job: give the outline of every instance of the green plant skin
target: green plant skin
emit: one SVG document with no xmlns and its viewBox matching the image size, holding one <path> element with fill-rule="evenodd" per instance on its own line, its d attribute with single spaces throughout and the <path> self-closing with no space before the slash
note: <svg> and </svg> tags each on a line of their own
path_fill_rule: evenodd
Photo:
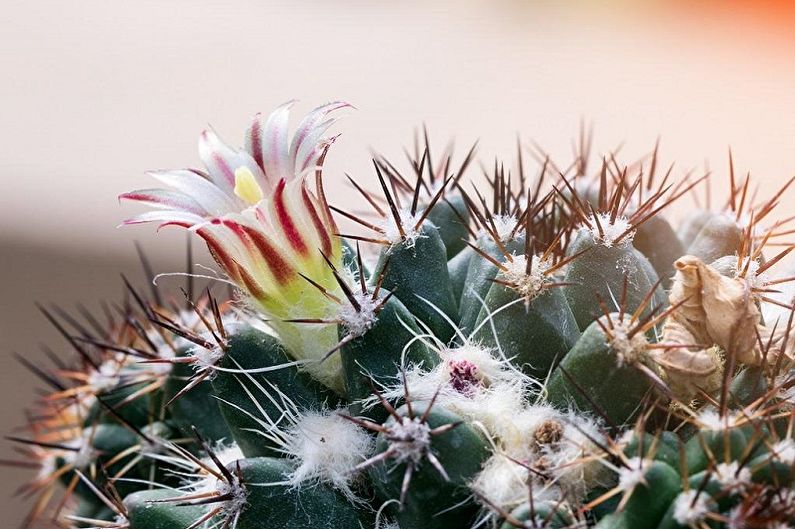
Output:
<svg viewBox="0 0 795 529">
<path fill-rule="evenodd" d="M 737 254 L 742 246 L 743 232 L 734 220 L 725 215 L 714 215 L 702 228 L 687 249 L 686 254 L 696 256 L 706 263 L 710 263 L 722 257 Z"/>
<path fill-rule="evenodd" d="M 184 435 L 193 436 L 192 428 L 195 428 L 204 439 L 214 442 L 231 439 L 231 434 L 224 420 L 217 400 L 213 398 L 212 387 L 209 382 L 205 381 L 200 383 L 184 394 L 169 404 L 169 410 L 172 421 L 178 426 Z M 164 387 L 165 399 L 169 401 L 188 384 L 190 379 L 195 373 L 191 364 L 174 364 Z"/>
<path fill-rule="evenodd" d="M 173 503 L 150 503 L 160 500 L 170 499 L 179 496 L 179 493 L 171 490 L 155 489 L 136 492 L 127 496 L 124 501 L 128 514 L 130 529 L 184 529 L 198 520 L 209 510 L 206 506 L 178 506 Z"/>
<path fill-rule="evenodd" d="M 448 272 L 450 277 L 451 285 L 453 292 L 454 298 L 460 306 L 462 302 L 462 296 L 465 286 L 470 263 L 476 256 L 476 251 L 472 248 L 468 246 L 448 261 Z"/>
<path fill-rule="evenodd" d="M 537 297 L 526 304 L 519 294 L 504 285 L 494 283 L 489 290 L 477 322 L 478 327 L 486 320 L 490 319 L 475 336 L 483 345 L 501 350 L 505 357 L 529 376 L 540 381 L 545 380 L 551 371 L 563 358 L 579 339 L 580 333 L 576 321 L 560 288 L 553 288 L 542 291 Z M 488 316 L 499 310 L 492 318 Z"/>
<path fill-rule="evenodd" d="M 548 402 L 559 409 L 573 408 L 582 411 L 599 415 L 604 414 L 612 422 L 618 425 L 626 423 L 636 415 L 642 400 L 652 388 L 652 382 L 634 366 L 619 366 L 618 357 L 607 342 L 607 338 L 597 322 L 593 322 L 584 332 L 575 345 L 553 372 L 546 387 Z M 563 369 L 578 384 L 574 384 L 563 374 Z M 592 402 L 597 406 L 598 410 L 593 407 Z M 614 315 L 614 322 L 619 316 Z"/>
<path fill-rule="evenodd" d="M 562 288 L 581 331 L 604 313 L 598 302 L 599 295 L 610 310 L 618 310 L 615 304 L 620 302 L 626 278 L 627 289 L 624 310 L 631 314 L 641 303 L 659 279 L 650 262 L 628 242 L 623 241 L 617 246 L 607 247 L 594 241 L 589 230 L 582 228 L 568 250 L 569 256 L 584 251 L 586 252 L 569 265 L 564 281 L 569 284 Z M 667 298 L 662 288 L 658 286 L 649 305 L 643 310 L 643 315 L 648 314 L 651 309 L 666 306 Z"/>
<path fill-rule="evenodd" d="M 483 306 L 483 302 L 498 273 L 498 269 L 492 262 L 477 254 L 470 259 L 460 299 L 459 317 L 459 326 L 465 333 L 473 331 Z M 485 235 L 479 238 L 475 244 L 482 252 L 501 262 L 504 258 L 502 251 L 496 243 L 489 236 Z M 513 253 L 522 253 L 524 249 L 523 237 L 503 243 L 507 251 Z"/>
<path fill-rule="evenodd" d="M 404 242 L 382 250 L 373 272 L 373 279 L 383 276 L 382 288 L 392 291 L 411 313 L 427 325 L 438 339 L 445 343 L 449 342 L 453 335 L 454 329 L 438 311 L 446 315 L 451 321 L 455 321 L 458 313 L 447 265 L 447 253 L 437 228 L 431 223 L 426 221 L 420 229 L 420 233 L 413 246 L 407 248 Z"/>
<path fill-rule="evenodd" d="M 99 395 L 100 399 L 108 406 L 113 407 L 115 412 L 125 421 L 137 427 L 143 427 L 159 417 L 164 403 L 162 391 L 155 391 L 140 396 L 129 402 L 122 404 L 125 399 L 147 386 L 149 382 L 143 382 L 138 384 L 122 386 Z M 98 422 L 116 424 L 120 424 L 119 419 L 108 411 L 101 403 L 95 402 L 89 410 L 83 423 L 85 427 L 90 427 Z"/>
<path fill-rule="evenodd" d="M 658 215 L 651 218 L 639 226 L 633 240 L 633 246 L 647 258 L 660 278 L 664 278 L 664 284 L 668 285 L 675 272 L 674 262 L 684 254 L 684 248 L 675 231 L 664 217 Z"/>
<path fill-rule="evenodd" d="M 688 249 L 705 225 L 714 217 L 718 215 L 717 213 L 710 211 L 697 209 L 686 216 L 680 224 L 677 231 L 682 247 Z"/>
<path fill-rule="evenodd" d="M 767 394 L 768 388 L 767 380 L 764 374 L 764 368 L 760 366 L 750 366 L 742 369 L 732 380 L 729 392 L 732 400 L 735 405 L 742 406 L 746 406 Z"/>
<path fill-rule="evenodd" d="M 92 463 L 99 469 L 117 454 L 140 443 L 138 436 L 125 427 L 111 423 L 99 423 L 94 427 L 90 438 L 92 448 L 95 453 Z M 106 475 L 112 477 L 124 467 L 135 454 L 129 456 L 107 467 L 105 473 L 98 471 L 96 476 L 91 476 L 88 468 L 81 468 L 77 469 L 84 473 L 101 489 L 107 482 Z M 84 483 L 80 481 L 75 488 L 75 493 L 79 498 L 93 501 L 97 495 Z M 122 481 L 116 481 L 115 485 L 120 494 L 124 496 L 140 488 L 139 484 Z M 63 484 L 68 485 L 76 474 L 72 472 L 67 472 L 59 478 Z M 130 478 L 145 478 L 136 467 L 124 476 Z M 64 463 L 64 459 L 58 458 L 57 466 L 61 467 Z"/>
<path fill-rule="evenodd" d="M 644 476 L 646 484 L 640 483 L 633 490 L 622 511 L 609 514 L 600 520 L 594 529 L 655 529 L 665 514 L 671 504 L 681 490 L 681 479 L 677 471 L 667 464 L 660 461 L 651 461 L 645 469 Z"/>
<path fill-rule="evenodd" d="M 458 193 L 448 193 L 434 205 L 427 218 L 433 225 L 439 227 L 439 233 L 446 250 L 447 260 L 451 259 L 467 247 L 464 241 L 468 238 L 469 233 L 466 225 L 469 221 L 470 214 L 462 196 Z"/>
<path fill-rule="evenodd" d="M 405 365 L 412 364 L 421 365 L 430 370 L 440 362 L 438 354 L 426 346 L 422 340 L 413 340 L 421 332 L 407 308 L 396 296 L 392 296 L 379 313 L 373 326 L 362 335 L 346 343 L 340 350 L 346 393 L 351 402 L 372 396 L 373 385 L 392 384 L 399 379 L 400 368 L 405 360 Z M 384 419 L 383 410 L 378 408 L 378 418 Z M 346 330 L 340 329 L 340 339 L 345 338 Z M 354 404 L 354 414 L 361 412 Z M 388 292 L 381 292 L 385 297 Z"/>
<path fill-rule="evenodd" d="M 531 507 L 528 502 L 515 508 L 511 513 L 512 518 L 518 521 L 523 522 L 529 527 L 535 529 L 557 529 L 566 528 L 572 526 L 575 522 L 570 512 L 563 508 L 555 502 L 539 502 Z M 516 529 L 516 526 L 506 520 L 500 527 L 500 529 Z"/>
<path fill-rule="evenodd" d="M 456 527 L 466 527 L 477 510 L 473 503 L 457 506 L 472 494 L 466 486 L 474 477 L 490 454 L 486 439 L 480 433 L 454 413 L 434 405 L 428 416 L 427 423 L 433 429 L 447 424 L 460 423 L 456 428 L 432 438 L 431 449 L 450 478 L 447 482 L 427 460 L 423 460 L 414 471 L 403 508 L 393 513 L 402 529 L 446 529 Z M 405 463 L 395 465 L 390 459 L 370 467 L 369 474 L 377 495 L 383 502 L 399 498 L 405 469 Z M 412 408 L 415 417 L 421 417 L 427 410 L 428 402 L 414 402 Z M 378 434 L 376 450 L 379 454 L 388 449 L 389 443 L 382 434 Z M 409 416 L 408 406 L 404 405 L 396 411 L 403 417 Z M 395 419 L 391 417 L 385 422 L 386 427 L 394 423 Z"/>
<path fill-rule="evenodd" d="M 333 393 L 294 366 L 267 372 L 247 374 L 219 371 L 212 381 L 212 393 L 219 404 L 222 416 L 233 438 L 247 457 L 275 455 L 278 448 L 263 436 L 249 429 L 263 430 L 263 426 L 247 414 L 264 421 L 263 411 L 275 421 L 282 415 L 282 411 L 262 392 L 262 388 L 269 392 L 276 401 L 281 402 L 272 387 L 279 388 L 300 410 L 317 409 L 335 405 L 337 400 Z M 275 337 L 252 328 L 247 328 L 230 337 L 225 354 L 219 365 L 226 369 L 256 369 L 284 364 L 291 361 L 284 349 Z M 252 400 L 249 393 L 257 399 L 257 405 Z M 239 410 L 234 406 L 244 409 L 248 414 Z"/>
<path fill-rule="evenodd" d="M 675 433 L 668 431 L 664 431 L 654 434 L 647 433 L 643 435 L 643 457 L 650 457 L 654 460 L 663 462 L 675 469 L 679 469 L 680 453 L 680 448 L 681 441 Z M 640 456 L 640 438 L 634 434 L 624 449 L 624 454 L 628 457 L 636 457 Z M 650 453 L 654 447 L 654 454 Z"/>
<path fill-rule="evenodd" d="M 362 514 L 340 494 L 322 484 L 309 485 L 305 488 L 293 488 L 288 485 L 276 484 L 285 481 L 291 469 L 290 463 L 283 459 L 263 457 L 242 460 L 229 466 L 229 470 L 234 474 L 239 474 L 247 493 L 247 501 L 238 521 L 237 529 L 361 529 L 372 527 L 368 514 Z"/>
<path fill-rule="evenodd" d="M 749 440 L 746 432 L 739 428 L 731 428 L 727 431 L 700 430 L 685 443 L 684 451 L 687 463 L 688 475 L 693 475 L 708 468 L 711 460 L 719 462 L 741 460 L 745 453 Z"/>
</svg>

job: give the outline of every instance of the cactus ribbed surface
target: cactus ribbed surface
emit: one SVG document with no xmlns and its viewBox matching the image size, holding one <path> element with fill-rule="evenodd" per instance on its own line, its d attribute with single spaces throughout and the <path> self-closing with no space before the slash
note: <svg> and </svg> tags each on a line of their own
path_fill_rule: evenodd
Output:
<svg viewBox="0 0 795 529">
<path fill-rule="evenodd" d="M 795 387 L 793 300 L 786 293 L 795 275 L 786 272 L 788 220 L 774 212 L 790 182 L 768 197 L 753 196 L 731 171 L 725 208 L 695 211 L 678 223 L 668 217 L 670 204 L 701 192 L 702 178 L 655 175 L 658 152 L 622 167 L 612 154 L 600 167 L 589 168 L 585 135 L 572 164 L 554 164 L 544 155 L 533 179 L 521 154 L 515 174 L 498 162 L 484 180 L 465 173 L 477 154 L 433 156 L 426 133 L 406 170 L 377 155 L 371 184 L 350 180 L 360 201 L 351 211 L 330 205 L 324 185 L 323 163 L 336 137 L 324 136 L 349 104 L 335 101 L 312 111 L 288 134 L 289 103 L 253 120 L 241 149 L 224 144 L 212 131 L 202 132 L 198 146 L 204 169 L 151 172 L 167 188 L 133 191 L 121 197 L 155 207 L 126 221 L 182 227 L 204 240 L 231 292 L 213 284 L 198 295 L 191 268 L 183 294 L 128 286 L 123 304 L 108 304 L 103 318 L 42 309 L 73 350 L 48 367 L 20 360 L 49 387 L 31 409 L 25 430 L 10 437 L 36 476 L 20 490 L 36 498 L 28 527 L 52 519 L 65 528 L 156 529 L 249 529 L 684 528 L 781 529 L 795 525 Z"/>
</svg>

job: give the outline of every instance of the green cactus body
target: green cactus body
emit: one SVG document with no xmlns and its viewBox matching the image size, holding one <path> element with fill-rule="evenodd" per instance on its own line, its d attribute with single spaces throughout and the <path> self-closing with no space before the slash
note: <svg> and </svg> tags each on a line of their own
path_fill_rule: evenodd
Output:
<svg viewBox="0 0 795 529">
<path fill-rule="evenodd" d="M 648 259 L 658 276 L 664 279 L 666 285 L 674 274 L 674 262 L 683 255 L 685 249 L 674 230 L 665 218 L 655 215 L 639 226 L 632 242 L 633 246 Z"/>
<path fill-rule="evenodd" d="M 613 513 L 603 517 L 595 527 L 599 529 L 655 529 L 666 513 L 671 503 L 681 490 L 681 479 L 678 473 L 667 464 L 660 461 L 646 461 L 642 470 L 643 480 L 635 485 L 622 511 Z"/>
<path fill-rule="evenodd" d="M 617 351 L 610 343 L 610 339 L 596 321 L 589 325 L 575 345 L 553 372 L 546 387 L 548 401 L 555 406 L 563 408 L 571 406 L 582 411 L 603 414 L 615 424 L 623 424 L 635 416 L 643 399 L 652 389 L 652 384 L 648 378 L 629 362 L 622 361 Z M 642 351 L 635 351 L 642 357 Z M 641 357 L 637 362 L 645 362 Z"/>
<path fill-rule="evenodd" d="M 229 440 L 231 436 L 229 429 L 224 421 L 218 402 L 213 396 L 211 384 L 205 381 L 198 384 L 171 402 L 169 409 L 172 421 L 177 425 L 184 434 L 191 436 L 194 426 L 203 438 L 215 441 Z M 174 364 L 164 389 L 166 399 L 170 401 L 189 383 L 194 371 L 191 364 Z"/>
<path fill-rule="evenodd" d="M 439 229 L 439 234 L 446 249 L 447 258 L 451 259 L 462 251 L 466 246 L 465 241 L 468 237 L 469 210 L 460 194 L 451 192 L 435 204 L 427 217 L 430 222 Z"/>
<path fill-rule="evenodd" d="M 733 219 L 726 215 L 714 215 L 702 228 L 687 249 L 686 254 L 696 256 L 706 263 L 710 263 L 722 257 L 737 254 L 740 250 L 742 244 L 743 234 L 742 230 Z"/>
<path fill-rule="evenodd" d="M 409 311 L 428 326 L 437 338 L 444 342 L 448 342 L 452 338 L 454 330 L 440 313 L 455 321 L 457 314 L 457 304 L 453 296 L 453 292 L 447 265 L 447 253 L 437 228 L 429 222 L 425 222 L 410 245 L 404 241 L 391 246 L 382 251 L 373 272 L 373 278 L 378 278 L 383 274 L 383 287 L 394 292 L 395 296 L 400 299 Z"/>
<path fill-rule="evenodd" d="M 161 503 L 161 501 L 179 497 L 179 493 L 172 490 L 155 489 L 138 491 L 127 496 L 123 502 L 127 510 L 130 529 L 184 529 L 199 520 L 209 509 L 203 506 L 194 506 L 176 505 L 172 502 Z"/>
<path fill-rule="evenodd" d="M 680 447 L 681 441 L 675 433 L 668 431 L 664 431 L 654 434 L 644 434 L 641 439 L 634 433 L 624 448 L 624 454 L 628 457 L 641 457 L 648 458 L 665 463 L 675 469 L 679 469 L 680 453 Z M 640 453 L 642 443 L 643 453 Z"/>
<path fill-rule="evenodd" d="M 266 437 L 257 432 L 271 427 L 265 415 L 276 423 L 284 414 L 282 397 L 277 394 L 276 389 L 300 409 L 319 409 L 327 404 L 333 405 L 336 400 L 332 393 L 295 366 L 288 366 L 264 372 L 256 372 L 249 375 L 244 373 L 219 371 L 212 381 L 212 394 L 219 403 L 220 409 L 233 438 L 247 457 L 273 455 L 279 447 Z M 220 364 L 221 368 L 235 370 L 270 368 L 285 365 L 291 361 L 277 339 L 250 327 L 232 336 Z"/>
<path fill-rule="evenodd" d="M 420 340 L 413 339 L 421 333 L 412 315 L 401 301 L 396 296 L 392 296 L 377 315 L 373 326 L 363 334 L 345 343 L 340 350 L 347 397 L 351 400 L 364 399 L 372 394 L 373 384 L 392 384 L 397 380 L 401 365 L 418 364 L 430 369 L 439 363 L 439 356 Z M 341 328 L 341 339 L 345 339 L 347 331 Z"/>
<path fill-rule="evenodd" d="M 489 290 L 477 322 L 481 329 L 474 337 L 487 346 L 498 348 L 513 363 L 529 376 L 539 380 L 545 380 L 552 368 L 556 366 L 574 345 L 580 336 L 579 328 L 560 288 L 545 289 L 535 298 L 526 302 L 520 295 L 513 290 L 495 282 Z"/>
<path fill-rule="evenodd" d="M 135 394 L 146 387 L 147 383 L 140 383 L 129 385 L 124 385 L 101 394 L 99 398 L 104 402 L 104 406 L 99 402 L 95 402 L 87 414 L 83 424 L 88 427 L 99 421 L 118 424 L 120 419 L 128 422 L 137 427 L 141 427 L 147 424 L 154 418 L 159 417 L 163 404 L 162 393 L 148 393 L 135 398 Z M 106 406 L 112 407 L 116 413 L 115 415 L 108 412 Z"/>
<path fill-rule="evenodd" d="M 366 527 L 364 520 L 355 507 L 342 496 L 324 485 L 313 485 L 303 489 L 293 488 L 283 483 L 291 469 L 290 464 L 282 459 L 262 457 L 242 460 L 228 467 L 230 471 L 239 475 L 246 493 L 245 504 L 237 522 L 237 529 L 362 529 Z"/>
<path fill-rule="evenodd" d="M 477 258 L 476 253 L 471 247 L 467 246 L 448 261 L 448 270 L 454 297 L 460 307 L 461 301 L 466 282 L 468 269 L 473 258 Z"/>
<path fill-rule="evenodd" d="M 411 475 L 404 504 L 395 514 L 401 529 L 444 529 L 464 526 L 470 522 L 475 511 L 474 506 L 465 502 L 470 493 L 466 486 L 476 475 L 489 454 L 486 440 L 480 433 L 458 416 L 438 406 L 433 406 L 427 416 L 427 426 L 432 429 L 457 424 L 452 429 L 430 439 L 428 449 L 432 452 L 449 479 L 445 479 L 427 458 L 418 458 L 415 469 Z M 407 464 L 386 460 L 371 467 L 370 476 L 378 497 L 384 501 L 400 499 Z M 383 434 L 379 434 L 377 441 L 377 452 L 382 453 L 395 445 Z M 428 403 L 416 402 L 412 404 L 413 416 L 419 418 L 427 412 Z M 396 411 L 404 420 L 416 423 L 410 419 L 409 408 L 405 405 Z M 383 426 L 395 426 L 396 418 L 390 417 Z"/>
<path fill-rule="evenodd" d="M 686 216 L 680 224 L 677 231 L 679 239 L 683 248 L 688 249 L 705 225 L 714 217 L 719 214 L 710 211 L 702 210 L 695 210 Z"/>
<path fill-rule="evenodd" d="M 94 427 L 84 430 L 84 446 L 79 452 L 75 452 L 74 461 L 67 461 L 63 458 L 59 458 L 55 463 L 59 468 L 68 463 L 74 464 L 75 469 L 91 476 L 95 484 L 105 485 L 108 481 L 106 476 L 111 477 L 123 469 L 131 457 L 123 458 L 110 465 L 106 464 L 116 455 L 138 444 L 139 440 L 136 434 L 122 426 L 110 423 L 99 423 Z M 91 501 L 96 499 L 95 493 L 84 483 L 80 480 L 75 488 L 75 494 L 81 498 Z M 114 484 L 122 496 L 135 490 L 135 484 L 119 481 Z M 74 473 L 66 472 L 60 478 L 63 483 L 67 484 L 74 479 Z M 139 472 L 134 469 L 125 477 L 138 478 L 144 478 Z M 96 470 L 96 476 L 90 474 L 92 468 Z M 100 472 L 99 467 L 105 467 L 105 472 Z"/>
<path fill-rule="evenodd" d="M 733 461 L 742 458 L 748 446 L 748 437 L 742 429 L 734 427 L 723 430 L 711 430 L 703 429 L 698 432 L 685 443 L 685 455 L 687 463 L 688 474 L 692 475 L 707 469 L 711 461 Z"/>
<path fill-rule="evenodd" d="M 564 282 L 571 283 L 563 288 L 567 300 L 580 329 L 584 330 L 590 323 L 604 313 L 597 300 L 600 296 L 610 310 L 616 310 L 621 299 L 625 281 L 627 286 L 624 310 L 631 313 L 637 308 L 659 280 L 650 262 L 627 241 L 611 246 L 607 246 L 595 240 L 589 230 L 582 229 L 569 249 L 569 254 L 587 252 L 571 263 L 566 273 Z M 659 307 L 666 304 L 666 298 L 662 289 L 658 287 L 649 305 L 644 310 L 644 314 L 648 312 L 649 307 Z"/>
</svg>

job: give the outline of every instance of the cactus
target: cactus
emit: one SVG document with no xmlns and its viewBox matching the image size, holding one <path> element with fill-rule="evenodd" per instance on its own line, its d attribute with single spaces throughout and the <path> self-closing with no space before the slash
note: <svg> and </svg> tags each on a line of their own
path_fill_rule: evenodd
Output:
<svg viewBox="0 0 795 529">
<path fill-rule="evenodd" d="M 348 210 L 331 205 L 324 189 L 323 163 L 337 137 L 323 137 L 348 104 L 337 101 L 314 109 L 288 134 L 289 103 L 251 123 L 242 149 L 231 148 L 210 131 L 201 134 L 198 148 L 205 168 L 151 173 L 170 189 L 145 189 L 121 197 L 156 207 L 127 221 L 181 227 L 204 240 L 221 273 L 199 294 L 191 266 L 182 296 L 156 285 L 147 293 L 125 280 L 125 302 L 105 307 L 102 319 L 81 308 L 81 320 L 60 309 L 41 309 L 75 353 L 72 357 L 53 356 L 50 368 L 18 357 L 48 388 L 31 410 L 26 428 L 7 439 L 16 444 L 22 459 L 6 463 L 34 468 L 37 475 L 19 490 L 35 501 L 25 527 L 52 520 L 66 528 L 169 529 L 339 528 L 344 529 L 501 528 L 781 528 L 795 525 L 793 302 L 781 293 L 794 276 L 778 269 L 793 246 L 780 242 L 791 230 L 772 213 L 790 182 L 768 199 L 751 201 L 748 180 L 738 184 L 730 162 L 729 197 L 722 210 L 698 210 L 679 224 L 666 217 L 669 204 L 696 192 L 704 179 L 657 177 L 658 146 L 647 160 L 622 166 L 611 153 L 597 170 L 589 169 L 590 138 L 582 134 L 573 164 L 556 164 L 541 152 L 538 176 L 529 179 L 522 145 L 514 174 L 498 161 L 482 186 L 465 172 L 476 157 L 474 146 L 459 162 L 450 147 L 438 158 L 425 131 L 405 171 L 382 156 L 374 158 L 374 187 L 349 178 L 364 207 Z M 234 286 L 228 295 L 215 282 Z"/>
</svg>

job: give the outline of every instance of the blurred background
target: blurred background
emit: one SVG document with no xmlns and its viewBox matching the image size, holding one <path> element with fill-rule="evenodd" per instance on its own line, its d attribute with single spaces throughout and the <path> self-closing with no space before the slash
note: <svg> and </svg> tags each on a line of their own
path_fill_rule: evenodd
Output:
<svg viewBox="0 0 795 529">
<path fill-rule="evenodd" d="M 333 203 L 347 204 L 342 172 L 369 179 L 370 148 L 399 158 L 417 126 L 425 122 L 440 145 L 453 136 L 463 149 L 479 138 L 481 159 L 488 164 L 497 154 L 513 160 L 517 134 L 538 142 L 555 155 L 569 156 L 581 118 L 595 125 L 595 154 L 623 145 L 622 153 L 628 160 L 648 153 L 659 135 L 663 160 L 677 162 L 676 175 L 709 162 L 719 183 L 726 173 L 727 148 L 732 147 L 739 170 L 749 170 L 767 192 L 795 173 L 795 69 L 793 65 L 795 12 L 783 2 L 627 2 L 539 2 L 502 0 L 439 2 L 291 1 L 141 0 L 5 1 L 0 14 L 0 179 L 0 431 L 9 433 L 24 420 L 24 408 L 34 397 L 36 382 L 11 356 L 15 350 L 34 362 L 42 360 L 40 343 L 65 352 L 66 346 L 35 308 L 34 302 L 95 308 L 99 299 L 117 299 L 121 294 L 120 271 L 143 284 L 132 241 L 137 240 L 148 250 L 157 272 L 179 271 L 183 266 L 184 233 L 143 227 L 116 229 L 122 219 L 141 209 L 116 201 L 118 193 L 153 185 L 144 170 L 198 165 L 196 138 L 209 122 L 228 143 L 239 145 L 251 115 L 297 97 L 300 113 L 330 99 L 346 99 L 358 107 L 336 129 L 343 134 L 329 156 L 325 176 Z M 0 468 L 0 507 L 6 527 L 17 526 L 28 506 L 9 498 L 26 473 Z M 0 457 L 10 457 L 10 443 L 3 442 Z"/>
</svg>

